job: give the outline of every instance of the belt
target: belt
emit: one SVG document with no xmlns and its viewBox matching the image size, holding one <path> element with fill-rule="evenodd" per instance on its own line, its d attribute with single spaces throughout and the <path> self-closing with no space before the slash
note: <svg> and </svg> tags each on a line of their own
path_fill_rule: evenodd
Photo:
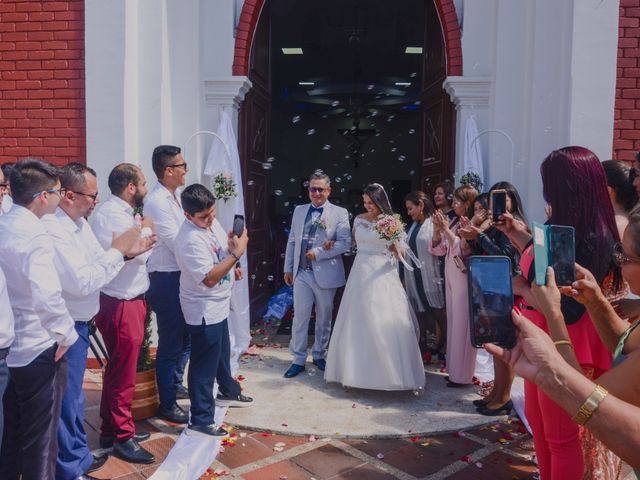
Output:
<svg viewBox="0 0 640 480">
<path fill-rule="evenodd" d="M 10 349 L 9 347 L 1 349 L 0 350 L 0 360 L 3 360 L 8 356 Z"/>
<path fill-rule="evenodd" d="M 129 301 L 144 300 L 146 296 L 146 294 L 144 293 L 130 299 L 124 299 L 111 296 L 102 292 L 100 294 L 103 296 L 111 298 L 115 300 L 122 301 Z"/>
</svg>

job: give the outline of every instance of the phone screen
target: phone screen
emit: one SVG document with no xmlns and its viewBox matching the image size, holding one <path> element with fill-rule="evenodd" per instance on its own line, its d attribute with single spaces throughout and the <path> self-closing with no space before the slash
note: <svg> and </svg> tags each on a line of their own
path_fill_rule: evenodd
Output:
<svg viewBox="0 0 640 480">
<path fill-rule="evenodd" d="M 500 222 L 500 216 L 506 212 L 506 190 L 496 190 L 491 193 L 491 200 L 492 218 L 493 222 Z"/>
<path fill-rule="evenodd" d="M 244 216 L 242 215 L 235 215 L 234 218 L 232 232 L 233 230 L 234 235 L 238 236 L 238 237 L 242 235 L 243 232 L 245 227 Z"/>
<path fill-rule="evenodd" d="M 508 348 L 515 346 L 516 332 L 512 320 L 511 312 L 513 307 L 513 300 L 510 259 L 505 256 L 472 256 L 469 260 L 469 272 L 468 276 L 470 305 L 471 341 L 473 346 L 479 348 L 484 343 L 493 343 Z"/>
<path fill-rule="evenodd" d="M 550 263 L 554 270 L 556 282 L 557 286 L 568 286 L 575 282 L 575 239 L 574 228 L 569 226 L 551 225 L 549 228 L 549 235 Z"/>
</svg>

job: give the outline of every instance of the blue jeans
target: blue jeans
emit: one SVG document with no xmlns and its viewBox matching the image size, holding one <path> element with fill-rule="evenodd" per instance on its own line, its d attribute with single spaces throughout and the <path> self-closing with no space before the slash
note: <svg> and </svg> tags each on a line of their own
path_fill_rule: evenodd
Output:
<svg viewBox="0 0 640 480">
<path fill-rule="evenodd" d="M 89 330 L 87 322 L 75 322 L 75 329 L 79 336 L 77 341 L 71 346 L 65 355 L 68 364 L 67 385 L 62 402 L 61 415 L 57 433 L 58 441 L 58 454 L 56 468 L 56 480 L 63 480 L 73 479 L 85 473 L 94 461 L 88 446 L 84 426 L 84 417 L 85 399 L 83 391 L 83 380 L 87 359 L 87 353 L 89 346 Z"/>
<path fill-rule="evenodd" d="M 158 345 L 156 357 L 156 375 L 161 405 L 165 408 L 171 408 L 176 402 L 176 391 L 183 381 L 184 370 L 190 354 L 190 338 L 186 329 L 186 325 L 180 304 L 179 293 L 180 272 L 151 272 L 150 277 L 150 287 L 146 295 L 150 308 L 155 312 L 158 326 Z"/>
<path fill-rule="evenodd" d="M 190 367 L 188 375 L 189 396 L 191 403 L 191 425 L 210 425 L 214 423 L 215 403 L 213 396 L 214 379 L 218 382 L 220 394 L 231 396 L 238 396 L 242 390 L 231 374 L 230 365 L 230 345 L 228 324 L 226 319 L 220 323 L 208 325 L 203 322 L 200 326 L 186 325 L 191 337 L 191 347 Z"/>
<path fill-rule="evenodd" d="M 3 396 L 7 386 L 9 379 L 9 371 L 5 358 L 0 361 L 0 451 L 2 444 L 2 438 L 4 422 L 3 409 L 2 402 L 1 400 Z"/>
</svg>

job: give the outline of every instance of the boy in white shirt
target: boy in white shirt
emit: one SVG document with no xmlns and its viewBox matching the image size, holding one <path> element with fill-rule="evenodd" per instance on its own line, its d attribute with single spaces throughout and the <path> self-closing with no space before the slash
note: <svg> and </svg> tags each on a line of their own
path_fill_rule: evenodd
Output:
<svg viewBox="0 0 640 480">
<path fill-rule="evenodd" d="M 216 437 L 225 437 L 228 431 L 214 424 L 215 403 L 221 406 L 249 406 L 253 400 L 249 397 L 242 395 L 240 385 L 233 379 L 230 369 L 230 344 L 227 320 L 230 309 L 231 290 L 233 285 L 234 268 L 241 255 L 245 252 L 248 240 L 246 228 L 240 237 L 225 233 L 221 225 L 215 218 L 215 198 L 207 188 L 198 183 L 186 188 L 181 195 L 181 201 L 187 221 L 183 223 L 176 237 L 176 259 L 181 270 L 180 285 L 180 299 L 188 331 L 191 336 L 191 353 L 188 377 L 188 389 L 191 402 L 191 421 L 187 429 Z M 213 393 L 214 379 L 218 382 L 220 392 L 214 402 Z M 238 268 L 234 274 L 242 275 Z"/>
</svg>

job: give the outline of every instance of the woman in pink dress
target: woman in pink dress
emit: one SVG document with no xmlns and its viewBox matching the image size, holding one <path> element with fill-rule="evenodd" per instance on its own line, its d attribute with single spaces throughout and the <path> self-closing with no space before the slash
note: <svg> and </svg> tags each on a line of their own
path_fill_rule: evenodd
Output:
<svg viewBox="0 0 640 480">
<path fill-rule="evenodd" d="M 470 218 L 473 214 L 473 204 L 478 193 L 472 186 L 461 186 L 454 191 L 452 206 L 457 218 L 450 222 L 447 216 L 439 209 L 433 216 L 434 231 L 430 250 L 432 254 L 445 257 L 445 276 L 446 298 L 447 332 L 446 367 L 449 375 L 447 386 L 452 387 L 459 387 L 472 383 L 476 360 L 476 349 L 471 345 L 469 327 L 469 304 L 465 258 L 469 253 L 468 245 L 456 233 L 460 225 L 461 217 Z"/>
</svg>

